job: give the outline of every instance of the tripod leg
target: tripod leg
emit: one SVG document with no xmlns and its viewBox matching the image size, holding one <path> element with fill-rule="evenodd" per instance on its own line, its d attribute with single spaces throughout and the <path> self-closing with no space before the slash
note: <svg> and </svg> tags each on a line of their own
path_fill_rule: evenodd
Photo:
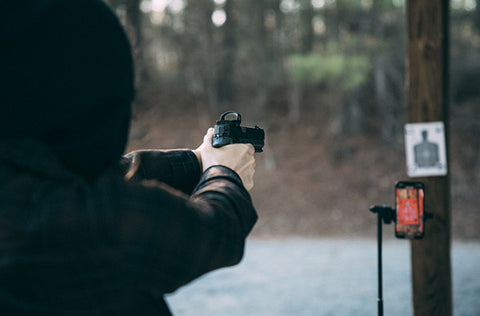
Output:
<svg viewBox="0 0 480 316">
<path fill-rule="evenodd" d="M 378 214 L 378 238 L 377 236 L 378 242 L 378 314 L 379 316 L 383 316 L 383 292 L 382 265 L 382 217 L 380 211 Z"/>
</svg>

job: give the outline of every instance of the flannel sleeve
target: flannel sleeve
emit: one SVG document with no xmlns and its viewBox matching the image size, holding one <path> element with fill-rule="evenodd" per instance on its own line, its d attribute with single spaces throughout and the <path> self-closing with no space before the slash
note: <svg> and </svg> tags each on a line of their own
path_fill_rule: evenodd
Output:
<svg viewBox="0 0 480 316">
<path fill-rule="evenodd" d="M 210 167 L 203 175 L 199 184 L 195 189 L 190 199 L 186 201 L 179 197 L 173 199 L 173 208 L 171 222 L 160 220 L 159 224 L 161 228 L 153 231 L 152 239 L 159 243 L 154 249 L 151 263 L 147 270 L 149 273 L 145 275 L 151 287 L 160 287 L 163 292 L 171 292 L 183 285 L 203 274 L 218 268 L 237 264 L 243 256 L 245 240 L 258 218 L 249 195 L 237 174 L 228 168 L 220 166 Z"/>
<path fill-rule="evenodd" d="M 114 236 L 119 236 L 123 247 L 124 263 L 141 271 L 138 277 L 139 286 L 148 290 L 161 293 L 171 292 L 201 275 L 218 268 L 233 265 L 239 262 L 243 255 L 245 240 L 258 218 L 250 197 L 237 174 L 230 169 L 222 166 L 215 166 L 206 170 L 190 197 L 161 183 L 130 183 L 130 199 L 126 200 L 127 196 L 122 194 L 123 205 L 113 207 L 122 211 L 114 220 L 118 223 L 112 227 Z"/>
<path fill-rule="evenodd" d="M 145 268 L 141 284 L 159 290 L 163 293 L 172 291 L 195 278 L 214 269 L 235 264 L 242 259 L 245 239 L 258 218 L 249 194 L 245 189 L 239 176 L 231 169 L 221 166 L 211 167 L 200 176 L 200 164 L 191 150 L 143 150 L 128 154 L 123 161 L 129 167 L 125 172 L 130 187 L 126 190 L 142 196 L 133 198 L 114 208 L 131 212 L 123 206 L 132 204 L 137 209 L 136 214 L 140 218 L 144 216 L 148 223 L 142 224 L 143 228 L 142 234 L 151 234 L 144 240 L 136 240 L 136 233 L 130 234 L 119 232 L 126 242 L 141 243 L 135 250 L 146 250 L 145 256 L 151 256 Z M 127 226 L 121 224 L 117 227 L 132 228 L 130 221 Z M 126 197 L 125 195 L 113 192 L 109 195 Z"/>
<path fill-rule="evenodd" d="M 121 162 L 121 167 L 128 180 L 138 182 L 145 180 L 157 180 L 185 193 L 190 194 L 199 181 L 201 173 L 199 161 L 192 151 L 187 149 L 183 150 L 144 150 L 134 151 L 124 156 Z"/>
</svg>

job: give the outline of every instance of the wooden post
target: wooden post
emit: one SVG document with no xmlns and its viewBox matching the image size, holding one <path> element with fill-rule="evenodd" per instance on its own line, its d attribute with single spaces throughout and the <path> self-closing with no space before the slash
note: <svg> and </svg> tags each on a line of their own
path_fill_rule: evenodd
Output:
<svg viewBox="0 0 480 316">
<path fill-rule="evenodd" d="M 448 52 L 449 6 L 449 0 L 407 0 L 407 91 L 408 99 L 407 103 L 408 119 L 410 123 L 440 121 L 444 121 L 445 129 L 448 162 L 448 78 L 449 56 Z M 425 191 L 426 197 L 425 206 L 427 211 L 433 214 L 433 219 L 427 220 L 424 240 L 411 241 L 413 296 L 414 315 L 452 315 L 452 293 L 450 251 L 451 242 L 450 235 L 450 208 L 449 175 L 445 176 L 424 178 L 417 179 L 425 183 Z"/>
</svg>

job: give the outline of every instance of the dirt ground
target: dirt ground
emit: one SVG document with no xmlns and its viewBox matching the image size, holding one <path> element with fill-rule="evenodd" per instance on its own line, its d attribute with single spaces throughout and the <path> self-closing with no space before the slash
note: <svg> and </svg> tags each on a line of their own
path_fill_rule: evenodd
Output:
<svg viewBox="0 0 480 316">
<path fill-rule="evenodd" d="M 167 301 L 176 316 L 191 315 L 228 316 L 318 316 L 338 316 L 377 315 L 378 279 L 377 244 L 375 239 L 343 239 L 295 238 L 259 239 L 249 239 L 246 246 L 245 257 L 239 265 L 210 273 L 181 288 L 171 295 L 167 296 Z M 383 242 L 383 299 L 385 315 L 413 315 L 413 300 L 409 243 L 404 240 L 394 239 Z M 480 274 L 478 274 L 478 263 L 480 259 L 480 243 L 464 242 L 452 242 L 452 274 L 453 316 L 467 316 L 480 315 Z M 440 296 L 432 295 L 432 302 Z"/>
<path fill-rule="evenodd" d="M 329 119 L 320 112 L 306 113 L 297 124 L 268 123 L 266 129 L 267 140 L 264 153 L 257 154 L 257 163 L 254 188 L 251 193 L 259 215 L 259 221 L 251 234 L 258 237 L 273 236 L 349 237 L 355 236 L 376 237 L 376 216 L 368 211 L 371 205 L 394 205 L 394 184 L 400 180 L 407 180 L 403 145 L 390 148 L 383 147 L 375 135 L 351 135 L 341 138 L 331 138 L 328 133 Z M 129 150 L 145 148 L 194 148 L 199 145 L 207 128 L 214 125 L 219 114 L 210 115 L 194 102 L 191 106 L 185 106 L 185 100 L 176 99 L 177 104 L 169 109 L 151 106 L 146 110 L 136 111 L 130 134 Z M 460 117 L 471 115 L 467 109 L 465 114 L 460 113 L 452 123 L 450 174 L 451 178 L 452 232 L 453 239 L 469 239 L 480 240 L 480 213 L 477 206 L 480 180 L 480 163 L 468 161 L 465 157 L 477 157 L 478 147 L 474 147 L 479 137 L 464 129 Z M 262 122 L 249 121 L 244 114 L 244 126 L 258 125 L 265 128 Z M 385 236 L 393 234 L 393 227 L 385 227 Z M 280 117 L 284 114 L 279 110 L 272 114 Z"/>
</svg>

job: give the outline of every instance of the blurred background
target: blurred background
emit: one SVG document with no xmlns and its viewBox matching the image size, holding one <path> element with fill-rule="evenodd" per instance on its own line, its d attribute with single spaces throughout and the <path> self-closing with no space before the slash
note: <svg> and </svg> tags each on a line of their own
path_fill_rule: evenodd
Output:
<svg viewBox="0 0 480 316">
<path fill-rule="evenodd" d="M 254 189 L 252 195 L 260 217 L 252 236 L 376 237 L 376 217 L 367 210 L 373 204 L 394 205 L 394 184 L 400 180 L 407 180 L 403 133 L 406 116 L 405 73 L 405 0 L 107 0 L 124 24 L 130 37 L 135 57 L 137 94 L 128 149 L 198 147 L 208 127 L 213 126 L 223 111 L 233 109 L 242 114 L 244 126 L 258 125 L 266 130 L 267 137 L 264 153 L 258 154 Z M 449 170 L 451 178 L 452 214 L 452 238 L 458 240 L 480 240 L 480 214 L 478 210 L 480 177 L 480 0 L 452 0 L 450 15 L 450 145 Z"/>
</svg>

